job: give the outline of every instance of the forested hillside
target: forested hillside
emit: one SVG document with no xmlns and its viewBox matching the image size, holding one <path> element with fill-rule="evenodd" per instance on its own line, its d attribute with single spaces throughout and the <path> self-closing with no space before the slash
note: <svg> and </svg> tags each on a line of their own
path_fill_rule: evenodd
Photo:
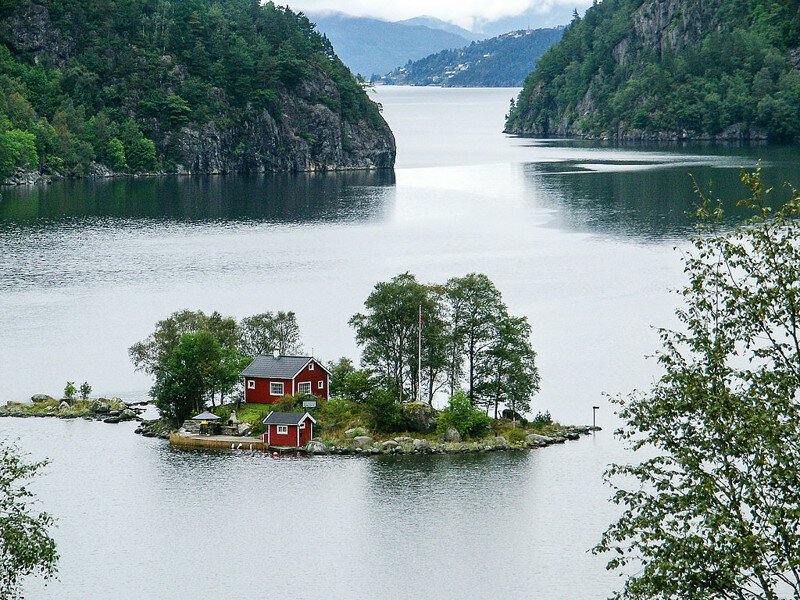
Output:
<svg viewBox="0 0 800 600">
<path fill-rule="evenodd" d="M 538 135 L 577 135 L 629 139 L 751 139 L 795 140 L 800 134 L 800 9 L 797 0 L 606 0 L 588 9 L 583 19 L 575 17 L 560 43 L 552 47 L 539 61 L 505 124 L 507 132 Z"/>
<path fill-rule="evenodd" d="M 561 39 L 563 28 L 557 28 L 515 31 L 478 42 L 473 42 L 468 46 L 454 50 L 445 50 L 398 68 L 380 79 L 383 83 L 402 85 L 434 85 L 464 87 L 508 87 L 521 86 L 527 76 L 535 67 L 537 61 L 548 48 Z"/>
<path fill-rule="evenodd" d="M 334 53 L 330 44 L 303 16 L 269 2 L 261 7 L 257 0 L 124 0 L 0 0 L 0 178 L 35 179 L 32 172 L 58 176 L 160 171 L 205 173 L 391 167 L 395 154 L 393 138 L 377 107 Z"/>
</svg>

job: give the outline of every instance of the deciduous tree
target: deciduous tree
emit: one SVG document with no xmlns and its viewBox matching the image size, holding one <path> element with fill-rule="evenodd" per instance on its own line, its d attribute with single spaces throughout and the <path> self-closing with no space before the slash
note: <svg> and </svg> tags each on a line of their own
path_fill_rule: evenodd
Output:
<svg viewBox="0 0 800 600">
<path fill-rule="evenodd" d="M 22 579 L 31 575 L 38 575 L 50 580 L 56 575 L 59 556 L 54 541 L 49 532 L 54 523 L 53 517 L 45 512 L 36 513 L 33 509 L 34 495 L 25 484 L 44 466 L 45 462 L 26 463 L 16 448 L 0 445 L 0 599 L 20 598 Z"/>
<path fill-rule="evenodd" d="M 662 349 L 656 354 L 663 373 L 650 391 L 618 399 L 624 424 L 619 433 L 643 458 L 630 464 L 613 465 L 606 475 L 616 490 L 613 500 L 625 508 L 621 518 L 607 529 L 595 551 L 613 553 L 608 568 L 635 567 L 617 598 L 724 598 L 755 599 L 800 598 L 800 343 L 800 194 L 794 191 L 790 202 L 776 212 L 771 211 L 759 173 L 742 175 L 753 196 L 743 203 L 756 212 L 753 220 L 729 232 L 701 231 L 684 263 L 688 282 L 681 292 L 684 304 L 677 312 L 680 328 L 661 331 Z M 706 200 L 700 214 L 719 217 L 720 211 Z"/>
</svg>

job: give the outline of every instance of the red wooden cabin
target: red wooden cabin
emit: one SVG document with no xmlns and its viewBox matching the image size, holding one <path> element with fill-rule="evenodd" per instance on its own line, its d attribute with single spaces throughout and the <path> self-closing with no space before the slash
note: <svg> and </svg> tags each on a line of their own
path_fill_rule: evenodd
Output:
<svg viewBox="0 0 800 600">
<path fill-rule="evenodd" d="M 313 437 L 313 428 L 317 421 L 308 413 L 290 413 L 273 411 L 262 421 L 267 427 L 266 433 L 262 434 L 262 441 L 270 446 L 279 447 L 288 447 L 292 448 L 305 446 Z"/>
<path fill-rule="evenodd" d="M 244 379 L 244 399 L 246 403 L 274 404 L 287 396 L 303 393 L 312 395 L 328 400 L 330 373 L 323 364 L 312 357 L 272 355 L 273 356 L 260 355 L 241 373 Z"/>
</svg>

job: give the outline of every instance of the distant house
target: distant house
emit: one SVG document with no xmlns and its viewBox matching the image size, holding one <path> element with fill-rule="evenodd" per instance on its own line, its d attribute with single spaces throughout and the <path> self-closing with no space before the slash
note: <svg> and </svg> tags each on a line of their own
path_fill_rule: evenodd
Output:
<svg viewBox="0 0 800 600">
<path fill-rule="evenodd" d="M 308 413 L 292 413 L 272 411 L 263 421 L 267 428 L 266 433 L 262 434 L 262 441 L 270 446 L 285 447 L 303 447 L 313 438 L 313 428 L 317 421 Z"/>
<path fill-rule="evenodd" d="M 288 396 L 298 394 L 310 394 L 328 400 L 330 373 L 324 365 L 312 357 L 275 355 L 269 356 L 265 355 L 257 356 L 242 373 L 244 379 L 245 403 L 273 404 Z"/>
</svg>

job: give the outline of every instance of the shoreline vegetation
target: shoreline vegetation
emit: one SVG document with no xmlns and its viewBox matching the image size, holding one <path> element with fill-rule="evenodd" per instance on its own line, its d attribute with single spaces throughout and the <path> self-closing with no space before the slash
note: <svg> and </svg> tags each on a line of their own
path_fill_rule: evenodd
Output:
<svg viewBox="0 0 800 600">
<path fill-rule="evenodd" d="M 91 385 L 68 382 L 61 400 L 38 394 L 29 405 L 12 402 L 0 410 L 0 416 L 47 416 L 101 420 L 110 423 L 136 419 L 142 422 L 134 433 L 166 439 L 179 446 L 268 448 L 261 437 L 265 432 L 264 420 L 271 412 L 308 413 L 315 419 L 314 438 L 297 451 L 318 454 L 444 453 L 537 448 L 576 439 L 596 428 L 560 425 L 546 412 L 533 413 L 531 403 L 541 384 L 531 339 L 533 330 L 526 317 L 510 314 L 500 292 L 485 274 L 472 273 L 440 283 L 422 283 L 412 273 L 403 273 L 376 285 L 365 301 L 363 310 L 348 320 L 362 353 L 360 367 L 346 356 L 326 363 L 330 383 L 321 397 L 305 393 L 284 396 L 271 403 L 244 402 L 243 371 L 259 355 L 302 356 L 301 331 L 294 311 L 267 312 L 238 319 L 216 313 L 182 310 L 156 323 L 153 333 L 128 349 L 135 368 L 154 377 L 150 394 L 160 418 L 145 421 L 138 415 L 143 411 L 118 399 L 90 401 Z M 209 410 L 228 426 L 230 436 L 197 435 L 195 416 Z M 434 408 L 434 400 L 447 398 L 445 406 Z"/>
</svg>

